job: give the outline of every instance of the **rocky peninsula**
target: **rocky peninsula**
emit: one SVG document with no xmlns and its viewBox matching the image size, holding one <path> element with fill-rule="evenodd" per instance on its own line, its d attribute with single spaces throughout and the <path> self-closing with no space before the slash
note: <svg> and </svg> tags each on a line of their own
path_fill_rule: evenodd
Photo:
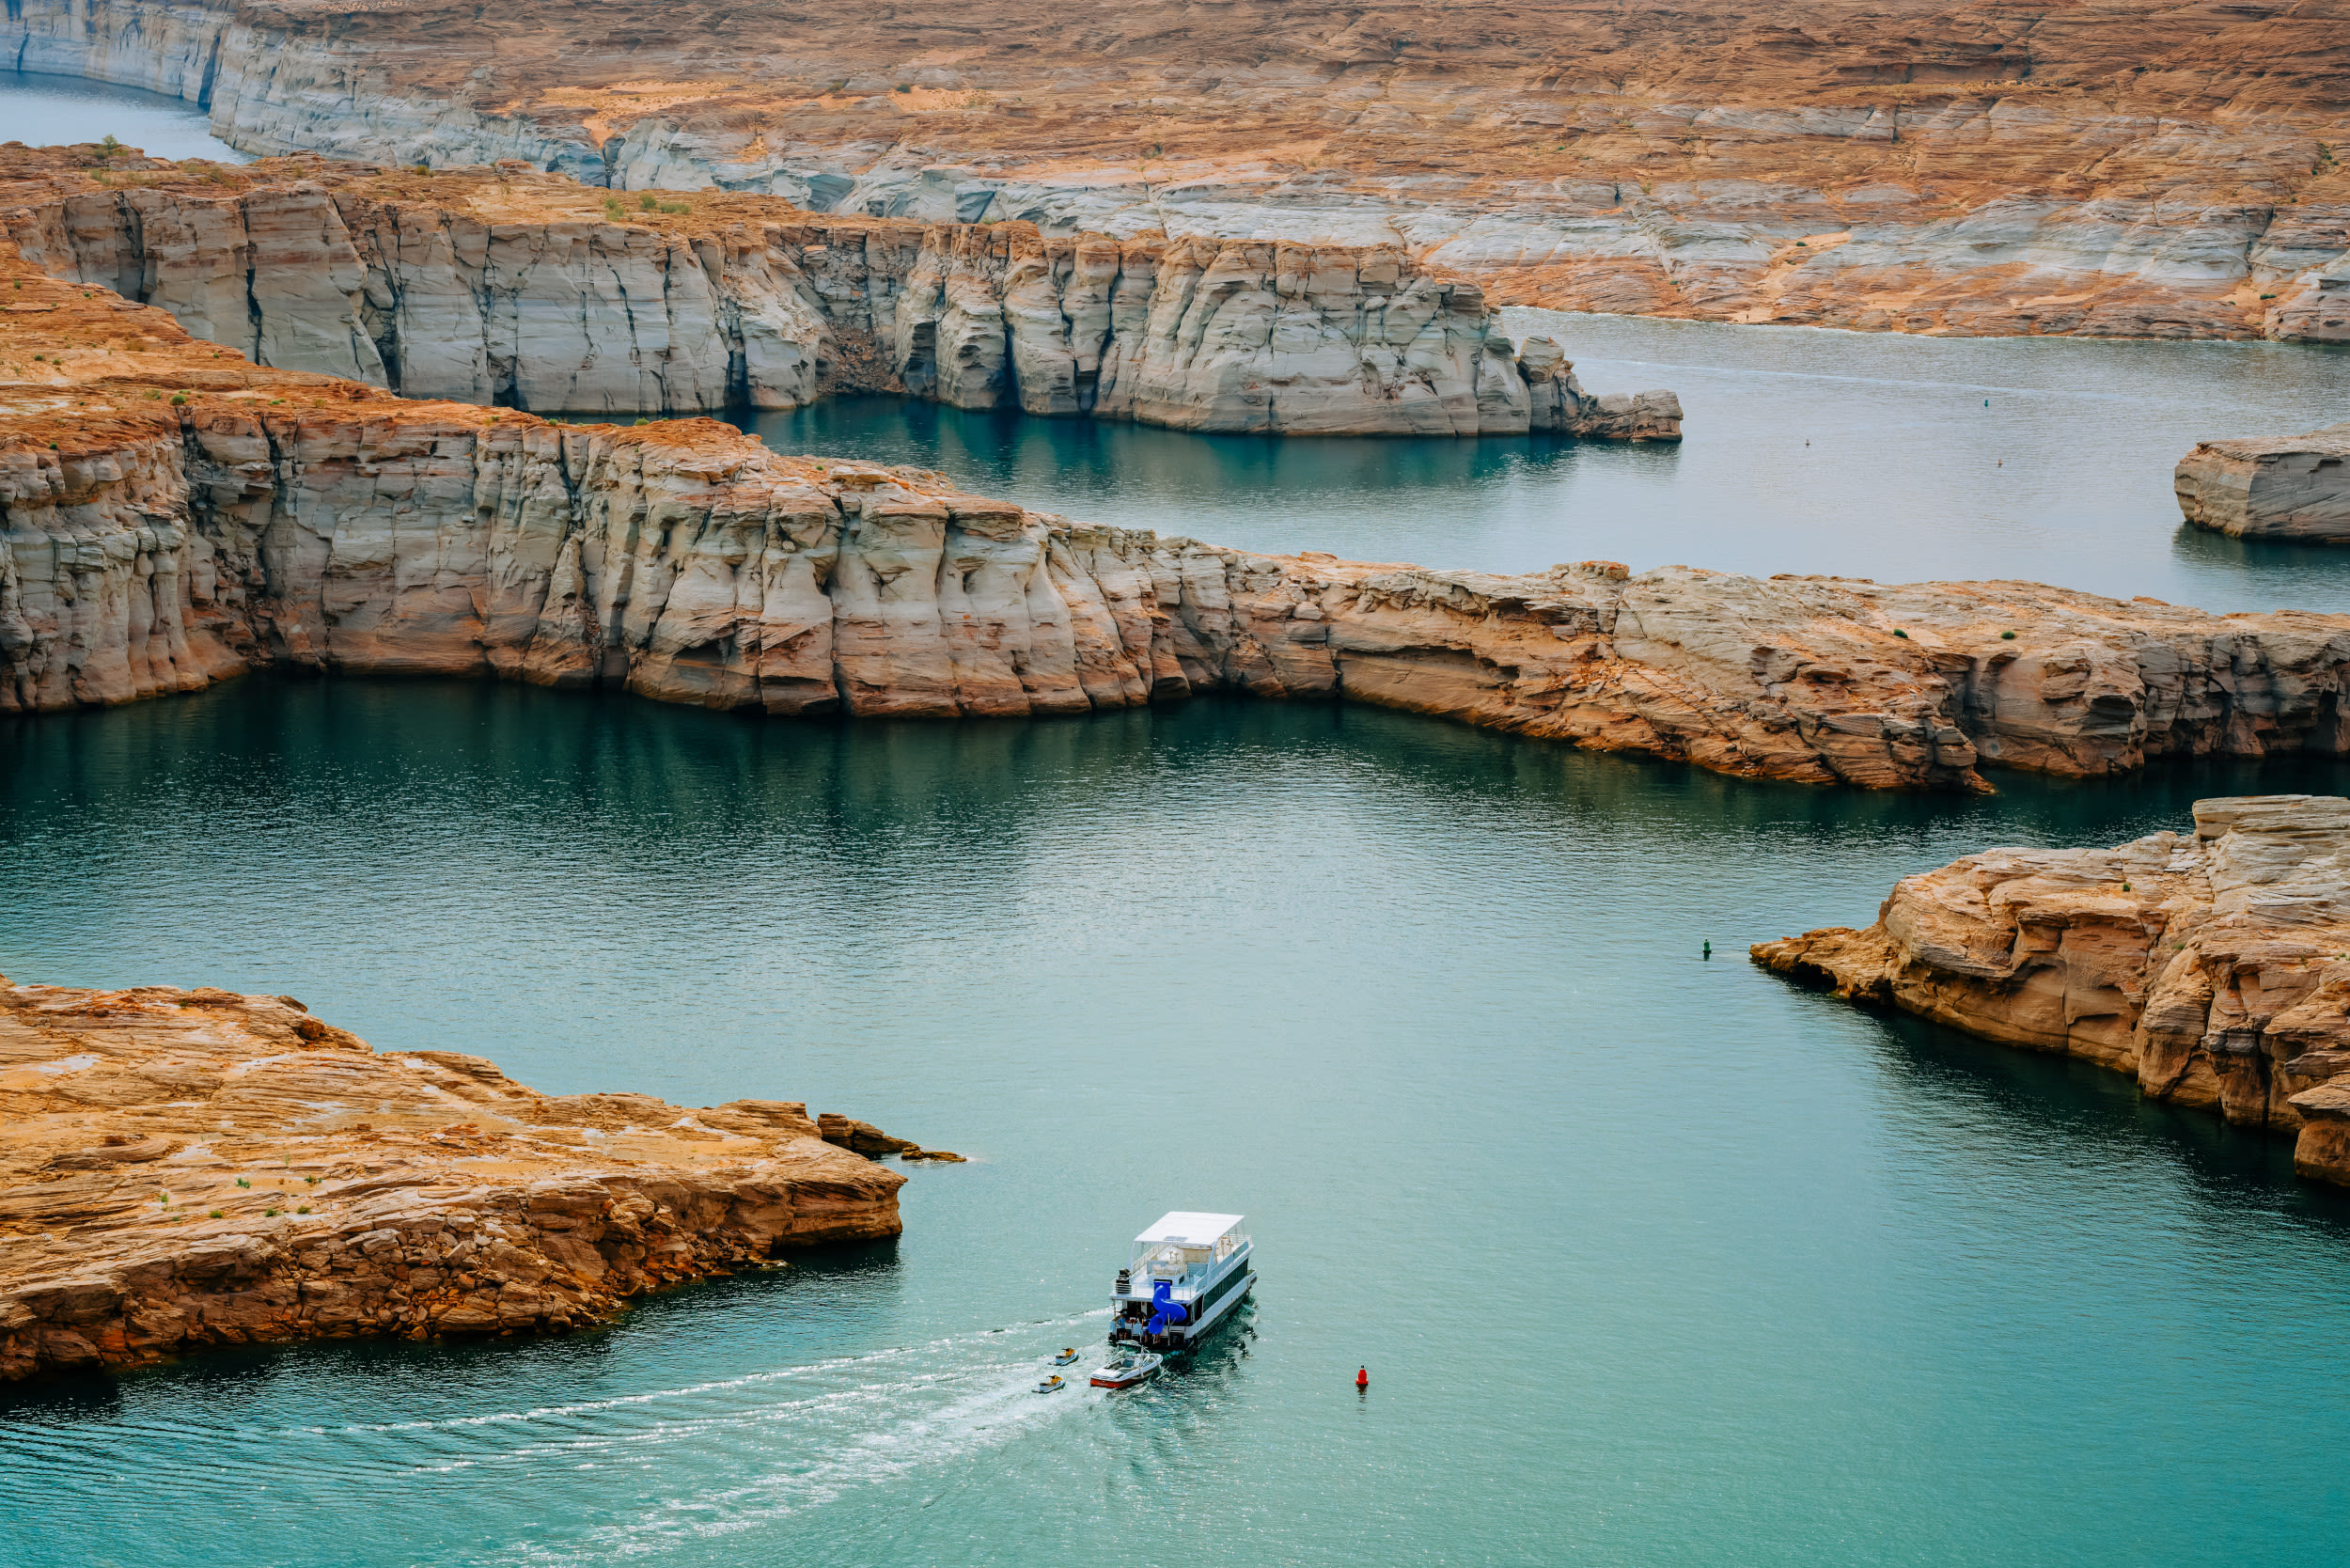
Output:
<svg viewBox="0 0 2350 1568">
<path fill-rule="evenodd" d="M 2339 423 L 2302 435 L 2201 442 L 2176 467 L 2174 484 L 2184 517 L 2191 524 L 2235 537 L 2329 544 L 2350 544 L 2350 426 Z"/>
<path fill-rule="evenodd" d="M 901 1175 L 852 1150 L 860 1141 L 913 1149 L 844 1117 L 812 1121 L 801 1103 L 747 1099 L 690 1110 L 635 1092 L 540 1095 L 478 1057 L 442 1051 L 379 1052 L 289 998 L 155 986 L 111 992 L 0 982 L 0 1381 L 51 1370 L 137 1365 L 204 1347 L 327 1338 L 559 1332 L 606 1319 L 630 1297 L 676 1281 L 768 1265 L 793 1247 L 897 1236 Z"/>
<path fill-rule="evenodd" d="M 2276 794 L 2198 801 L 2190 833 L 2163 832 L 2108 850 L 1993 849 L 1899 882 L 1868 930 L 1825 929 L 1752 949 L 1756 963 L 1857 1001 L 1898 1008 L 1993 1041 L 2075 1057 L 2135 1077 L 2146 1097 L 2220 1112 L 2232 1122 L 2294 1135 L 2295 1168 L 2306 1176 L 2350 1185 L 2350 798 Z"/>
<path fill-rule="evenodd" d="M 785 715 L 1013 716 L 1128 707 L 1208 691 L 1371 702 L 1582 745 L 1680 760 L 1735 776 L 1879 788 L 1986 789 L 1980 762 L 2083 776 L 2126 772 L 2155 757 L 2349 750 L 2350 618 L 2297 612 L 2226 616 L 2014 582 L 1888 585 L 1836 577 L 1752 578 L 1675 566 L 1634 575 L 1607 561 L 1509 576 L 1238 551 L 1151 532 L 1102 527 L 964 493 L 942 475 L 869 463 L 789 458 L 713 419 L 577 427 L 466 404 L 408 400 L 353 381 L 261 368 L 188 335 L 164 312 L 0 258 L 0 713 L 51 711 L 185 692 L 262 666 L 502 678 Z"/>
<path fill-rule="evenodd" d="M 892 392 L 973 410 L 1004 408 L 1206 431 L 1498 436 L 1539 431 L 1632 441 L 1679 440 L 1682 410 L 1669 391 L 1590 396 L 1552 339 L 1512 346 L 1476 284 L 1428 274 L 1400 248 L 1081 235 L 1048 239 L 1026 221 L 982 225 L 811 216 L 771 196 L 634 201 L 518 164 L 427 173 L 308 158 L 243 165 L 164 162 L 110 149 L 0 148 L 0 232 L 43 272 L 166 309 L 191 333 L 269 367 L 343 376 L 413 396 L 548 412 L 626 414 L 794 408 L 838 389 Z"/>
<path fill-rule="evenodd" d="M 1421 266 L 1479 280 L 1497 300 L 1576 308 L 1966 335 L 2343 337 L 2350 261 L 2349 105 L 2350 37 L 2331 14 L 2303 7 L 2199 7 L 2164 0 L 2018 8 L 1966 2 L 1886 9 L 1854 0 L 1656 8 L 1540 5 L 1462 13 L 1324 0 L 1233 0 L 1183 10 L 1128 0 L 1046 10 L 993 0 L 926 11 L 813 0 L 700 7 L 624 0 L 590 7 L 529 0 L 486 8 L 426 0 L 11 0 L 0 39 L 16 67 L 148 87 L 208 111 L 214 132 L 239 149 L 442 165 L 515 160 L 617 189 L 727 190 L 777 196 L 811 211 L 957 224 L 1020 218 L 1053 235 L 1400 246 Z"/>
</svg>

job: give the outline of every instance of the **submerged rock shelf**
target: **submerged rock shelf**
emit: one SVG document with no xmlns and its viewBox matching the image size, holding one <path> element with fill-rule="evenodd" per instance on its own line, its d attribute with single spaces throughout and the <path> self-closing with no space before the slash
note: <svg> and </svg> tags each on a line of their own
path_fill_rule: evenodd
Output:
<svg viewBox="0 0 2350 1568">
<path fill-rule="evenodd" d="M 669 1283 L 754 1266 L 792 1247 L 899 1235 L 899 1174 L 843 1146 L 874 1139 L 901 1152 L 914 1146 L 828 1113 L 822 1127 L 798 1103 L 749 1099 L 691 1111 L 639 1093 L 539 1094 L 478 1057 L 437 1051 L 380 1053 L 288 998 L 160 987 L 107 992 L 0 982 L 0 1381 L 45 1371 L 139 1364 L 210 1346 L 357 1336 L 558 1332 L 607 1318 L 630 1297 Z"/>
<path fill-rule="evenodd" d="M 1891 1006 L 1993 1041 L 2079 1058 L 2135 1077 L 2148 1098 L 2221 1112 L 2230 1121 L 2295 1136 L 2295 1168 L 2306 1176 L 2350 1185 L 2350 798 L 2278 794 L 2197 801 L 2191 833 L 2162 832 L 2109 850 L 1993 849 L 1899 882 L 1870 929 L 1828 928 L 1753 948 L 1754 960 L 1778 973 L 1827 985 L 1848 999 Z"/>
</svg>

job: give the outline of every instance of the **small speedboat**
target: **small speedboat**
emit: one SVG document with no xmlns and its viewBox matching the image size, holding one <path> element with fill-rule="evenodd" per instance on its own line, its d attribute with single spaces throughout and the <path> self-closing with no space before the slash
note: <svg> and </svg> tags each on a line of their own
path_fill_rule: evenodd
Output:
<svg viewBox="0 0 2350 1568">
<path fill-rule="evenodd" d="M 1058 1366 L 1070 1365 L 1079 1358 L 1080 1352 L 1073 1347 L 1064 1349 L 1052 1358 L 1051 1364 Z"/>
<path fill-rule="evenodd" d="M 1090 1386 L 1114 1388 L 1127 1388 L 1142 1382 L 1156 1374 L 1164 1364 L 1164 1356 L 1154 1352 L 1130 1350 L 1113 1357 L 1090 1375 Z"/>
<path fill-rule="evenodd" d="M 1038 1382 L 1034 1387 L 1034 1391 L 1042 1394 L 1058 1391 L 1069 1386 L 1067 1380 L 1058 1374 L 1053 1374 Z"/>
</svg>

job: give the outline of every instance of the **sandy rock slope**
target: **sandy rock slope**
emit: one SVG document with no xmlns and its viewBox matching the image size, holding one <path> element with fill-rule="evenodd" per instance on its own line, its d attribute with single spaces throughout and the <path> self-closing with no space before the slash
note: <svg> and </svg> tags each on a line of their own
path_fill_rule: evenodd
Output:
<svg viewBox="0 0 2350 1568">
<path fill-rule="evenodd" d="M 1424 264 L 1475 276 L 1511 303 L 1916 331 L 2338 339 L 2350 332 L 2349 18 L 2335 2 L 2215 7 L 2170 0 L 2072 0 L 2037 4 L 1797 0 L 1776 6 L 1602 6 L 1557 0 L 1449 8 L 1333 0 L 1094 0 L 1053 8 L 988 0 L 949 8 L 868 7 L 842 0 L 451 6 L 444 0 L 11 0 L 0 41 L 20 69 L 87 75 L 179 96 L 239 149 L 444 164 L 512 158 L 603 185 L 777 194 L 811 210 L 956 223 L 1025 218 L 1054 233 L 1401 245 Z"/>
</svg>

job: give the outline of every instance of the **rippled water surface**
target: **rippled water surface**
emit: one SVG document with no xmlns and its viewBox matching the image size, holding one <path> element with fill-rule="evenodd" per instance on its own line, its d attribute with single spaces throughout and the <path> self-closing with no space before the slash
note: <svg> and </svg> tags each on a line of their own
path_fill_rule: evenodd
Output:
<svg viewBox="0 0 2350 1568">
<path fill-rule="evenodd" d="M 251 159 L 210 134 L 208 115 L 193 105 L 164 95 L 77 78 L 17 71 L 0 71 L 0 141 L 18 140 L 36 147 L 102 141 L 107 134 L 153 157 L 242 163 Z"/>
<path fill-rule="evenodd" d="M 2333 766 L 2170 772 L 2121 787 L 2010 781 L 1997 799 L 1943 800 L 1759 786 L 1355 709 L 1214 702 L 1089 720 L 965 725 L 789 724 L 523 689 L 253 679 L 193 698 L 0 728 L 0 962 L 12 976 L 86 983 L 164 980 L 291 993 L 380 1045 L 478 1051 L 549 1091 L 636 1088 L 696 1105 L 745 1094 L 805 1097 L 977 1158 L 912 1174 L 901 1244 L 813 1255 L 785 1275 L 681 1290 L 603 1331 L 554 1341 L 274 1350 L 0 1394 L 0 1560 L 19 1564 L 964 1563 L 2331 1563 L 2349 1525 L 2350 1398 L 2329 1357 L 2350 1335 L 2350 1200 L 2292 1180 L 2285 1145 L 2144 1105 L 2116 1077 L 1851 1010 L 1754 971 L 1744 943 L 1870 913 L 1893 877 L 1990 842 L 2107 842 L 2183 820 L 2194 795 L 2255 786 L 2342 789 Z M 1174 1205 L 1250 1213 L 1265 1274 L 1254 1316 L 1181 1375 L 1120 1397 L 1024 1392 L 1048 1349 L 1097 1341 L 1100 1298 L 1133 1231 Z"/>
</svg>

